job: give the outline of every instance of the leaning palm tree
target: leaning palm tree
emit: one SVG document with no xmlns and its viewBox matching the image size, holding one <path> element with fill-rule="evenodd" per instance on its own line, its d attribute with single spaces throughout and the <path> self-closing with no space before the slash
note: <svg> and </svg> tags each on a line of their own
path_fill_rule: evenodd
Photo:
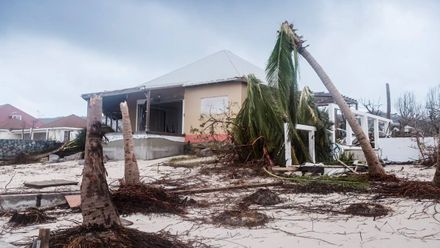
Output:
<svg viewBox="0 0 440 248">
<path fill-rule="evenodd" d="M 303 45 L 304 42 L 301 37 L 296 34 L 292 24 L 291 26 L 286 20 L 281 27 L 281 32 L 288 34 L 292 47 L 297 50 L 300 55 L 308 62 L 317 74 L 326 88 L 335 100 L 352 129 L 357 139 L 361 146 L 367 162 L 369 175 L 373 177 L 382 177 L 386 174 L 378 158 L 361 127 L 342 96 L 329 77 L 323 69 Z"/>
<path fill-rule="evenodd" d="M 123 128 L 124 151 L 125 163 L 124 170 L 124 174 L 125 184 L 132 185 L 139 184 L 140 182 L 139 170 L 137 162 L 134 151 L 134 147 L 132 130 L 130 118 L 128 108 L 127 102 L 120 102 L 120 108 L 122 116 Z"/>
</svg>

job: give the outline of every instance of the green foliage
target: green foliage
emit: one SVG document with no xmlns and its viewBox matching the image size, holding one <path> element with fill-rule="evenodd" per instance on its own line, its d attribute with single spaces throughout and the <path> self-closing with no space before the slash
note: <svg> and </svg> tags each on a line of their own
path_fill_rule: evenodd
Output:
<svg viewBox="0 0 440 248">
<path fill-rule="evenodd" d="M 330 152 L 330 144 L 327 130 L 330 125 L 328 118 L 318 110 L 313 101 L 313 97 L 310 90 L 306 88 L 299 94 L 297 87 L 298 61 L 297 52 L 292 46 L 292 42 L 289 37 L 288 30 L 281 28 L 278 34 L 278 38 L 272 53 L 270 56 L 266 70 L 269 86 L 265 85 L 253 75 L 248 75 L 247 97 L 235 120 L 233 132 L 234 141 L 244 149 L 239 155 L 242 160 L 263 158 L 265 149 L 271 159 L 278 164 L 284 165 L 284 123 L 288 123 L 292 146 L 292 157 L 293 163 L 298 164 L 309 160 L 308 148 L 304 145 L 307 141 L 307 136 L 299 132 L 294 128 L 297 123 L 314 126 L 318 129 L 315 135 L 317 161 L 327 161 L 331 159 Z"/>
</svg>

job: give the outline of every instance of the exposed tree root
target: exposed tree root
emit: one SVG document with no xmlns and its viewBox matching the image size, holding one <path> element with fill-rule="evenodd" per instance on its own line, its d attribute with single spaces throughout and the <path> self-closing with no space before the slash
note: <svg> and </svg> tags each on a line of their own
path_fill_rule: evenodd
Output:
<svg viewBox="0 0 440 248">
<path fill-rule="evenodd" d="M 407 181 L 401 180 L 400 182 L 394 183 L 381 183 L 374 186 L 373 192 L 378 193 L 382 195 L 386 195 L 398 197 L 402 197 L 416 199 L 431 199 L 440 200 L 440 188 L 435 186 L 431 182 L 411 181 Z"/>
<path fill-rule="evenodd" d="M 185 199 L 180 199 L 177 195 L 167 192 L 164 188 L 153 187 L 142 184 L 138 185 L 124 185 L 112 194 L 113 201 L 119 213 L 121 214 L 144 213 L 170 213 L 179 214 L 184 212 L 184 207 L 189 202 Z"/>
<path fill-rule="evenodd" d="M 269 221 L 269 217 L 262 213 L 246 208 L 231 210 L 226 210 L 219 214 L 212 217 L 212 221 L 215 223 L 235 227 L 252 227 L 261 226 L 265 224 Z"/>
<path fill-rule="evenodd" d="M 387 208 L 380 204 L 374 203 L 355 203 L 348 206 L 345 210 L 345 214 L 356 215 L 360 216 L 373 217 L 385 216 L 389 213 L 390 209 Z"/>
<path fill-rule="evenodd" d="M 55 220 L 57 218 L 49 216 L 42 211 L 42 210 L 35 208 L 30 208 L 23 212 L 15 212 L 10 219 L 8 223 L 12 226 L 14 227 L 25 226 L 35 224 L 39 224 L 44 223 Z"/>
<path fill-rule="evenodd" d="M 255 204 L 265 206 L 275 205 L 282 202 L 282 201 L 278 195 L 270 190 L 270 189 L 265 188 L 261 188 L 256 191 L 242 200 L 242 204 L 248 204 L 246 205 Z"/>
<path fill-rule="evenodd" d="M 141 248 L 167 248 L 171 247 L 182 248 L 192 247 L 192 245 L 179 241 L 176 237 L 166 233 L 158 233 L 160 234 L 142 232 L 135 229 L 121 227 L 117 226 L 110 229 L 106 229 L 98 227 L 87 227 L 80 226 L 51 233 L 50 244 L 50 248 Z"/>
</svg>

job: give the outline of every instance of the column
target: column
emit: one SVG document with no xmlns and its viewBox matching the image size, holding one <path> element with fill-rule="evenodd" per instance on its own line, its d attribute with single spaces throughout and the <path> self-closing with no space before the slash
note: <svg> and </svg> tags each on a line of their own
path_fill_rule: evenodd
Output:
<svg viewBox="0 0 440 248">
<path fill-rule="evenodd" d="M 286 164 L 285 162 L 286 167 L 290 167 L 292 166 L 291 151 L 291 144 L 290 140 L 289 133 L 288 123 L 284 123 L 284 134 L 285 152 L 285 158 Z"/>
<path fill-rule="evenodd" d="M 332 124 L 331 128 L 330 126 L 331 134 L 331 140 L 332 144 L 335 144 L 336 142 L 336 128 L 334 124 L 335 124 L 335 105 L 333 104 L 329 104 L 328 106 L 328 110 L 329 120 Z"/>
<path fill-rule="evenodd" d="M 349 123 L 348 122 L 347 120 L 346 122 L 346 143 L 349 147 L 350 146 L 353 144 L 353 134 L 352 129 Z"/>
<path fill-rule="evenodd" d="M 315 152 L 315 132 L 313 131 L 308 131 L 308 136 L 309 154 L 311 159 L 314 164 L 316 163 Z"/>
<path fill-rule="evenodd" d="M 146 114 L 145 127 L 145 131 L 148 132 L 150 131 L 150 115 L 151 109 L 150 111 L 151 97 L 151 90 L 149 90 L 145 93 L 146 97 Z"/>
<path fill-rule="evenodd" d="M 365 135 L 366 135 L 366 136 L 369 141 L 368 126 L 368 116 L 366 115 L 361 115 L 361 126 L 363 130 Z"/>
<path fill-rule="evenodd" d="M 374 141 L 375 147 L 373 148 L 379 148 L 379 120 L 375 118 L 374 121 Z"/>
</svg>

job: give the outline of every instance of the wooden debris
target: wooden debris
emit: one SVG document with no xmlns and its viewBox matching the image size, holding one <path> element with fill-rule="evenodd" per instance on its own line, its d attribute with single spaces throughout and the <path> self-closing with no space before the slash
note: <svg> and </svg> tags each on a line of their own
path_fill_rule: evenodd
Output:
<svg viewBox="0 0 440 248">
<path fill-rule="evenodd" d="M 77 185 L 78 183 L 78 182 L 61 179 L 54 179 L 52 180 L 48 180 L 29 182 L 24 182 L 24 186 L 32 188 L 39 188 L 37 189 L 48 187 L 64 186 L 71 185 Z"/>
<path fill-rule="evenodd" d="M 75 194 L 77 195 L 65 195 L 64 197 L 66 200 L 70 208 L 74 209 L 79 208 L 80 208 L 81 204 L 81 195 L 79 194 Z"/>
</svg>

